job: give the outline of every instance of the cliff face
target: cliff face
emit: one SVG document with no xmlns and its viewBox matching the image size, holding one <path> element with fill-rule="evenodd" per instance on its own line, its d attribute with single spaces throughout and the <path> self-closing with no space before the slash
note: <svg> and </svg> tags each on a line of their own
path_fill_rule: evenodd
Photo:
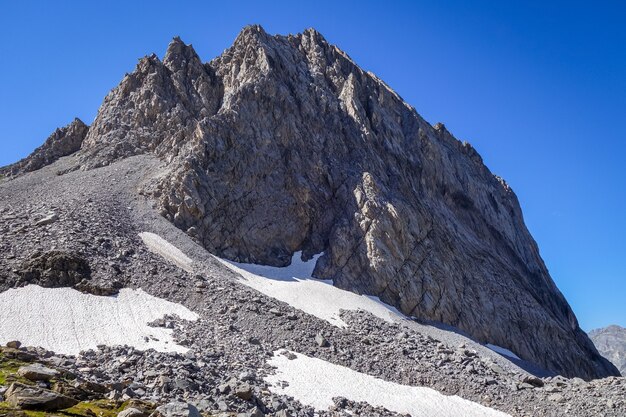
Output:
<svg viewBox="0 0 626 417">
<path fill-rule="evenodd" d="M 626 375 L 626 328 L 616 325 L 612 325 L 604 328 L 592 330 L 589 334 L 589 336 L 601 354 L 615 365 L 623 376 Z"/>
<path fill-rule="evenodd" d="M 452 324 L 482 341 L 504 346 L 523 358 L 565 375 L 589 378 L 618 374 L 616 369 L 598 354 L 550 276 L 526 227 L 516 196 L 504 181 L 491 173 L 471 145 L 457 141 L 442 125 L 431 126 L 381 80 L 359 68 L 350 58 L 312 29 L 294 36 L 270 36 L 257 25 L 245 28 L 229 49 L 209 63 L 203 63 L 191 47 L 174 38 L 162 62 L 154 55 L 143 59 L 106 98 L 78 153 L 82 170 L 97 167 L 134 154 L 153 152 L 169 163 L 170 175 L 164 176 L 154 194 L 165 217 L 197 239 L 211 252 L 239 261 L 286 266 L 294 252 L 302 250 L 305 259 L 323 251 L 315 270 L 316 277 L 333 279 L 338 287 L 377 296 L 410 316 Z"/>
</svg>

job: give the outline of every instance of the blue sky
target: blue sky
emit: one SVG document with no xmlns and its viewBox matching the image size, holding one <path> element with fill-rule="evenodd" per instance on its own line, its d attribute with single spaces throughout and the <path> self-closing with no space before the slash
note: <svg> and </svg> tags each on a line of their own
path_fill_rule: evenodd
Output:
<svg viewBox="0 0 626 417">
<path fill-rule="evenodd" d="M 208 61 L 230 45 L 243 25 L 259 22 L 270 33 L 295 33 L 312 26 L 345 51 L 361 66 L 382 78 L 431 123 L 443 121 L 458 139 L 472 142 L 492 171 L 508 180 L 521 201 L 527 223 L 557 284 L 571 304 L 584 330 L 615 323 L 626 327 L 626 23 L 626 7 L 621 1 L 588 2 L 566 1 L 469 1 L 346 1 L 291 2 L 234 1 L 230 2 L 138 1 L 128 4 L 120 1 L 2 2 L 0 9 L 0 166 L 26 156 L 57 127 L 69 123 L 75 115 L 90 124 L 107 92 L 117 84 L 126 72 L 132 71 L 139 58 L 155 51 L 161 58 L 170 39 L 178 34 Z"/>
</svg>

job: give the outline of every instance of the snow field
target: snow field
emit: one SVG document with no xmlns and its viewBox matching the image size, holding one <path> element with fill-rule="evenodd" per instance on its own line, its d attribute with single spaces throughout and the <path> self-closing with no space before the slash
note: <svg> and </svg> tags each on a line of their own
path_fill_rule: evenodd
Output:
<svg viewBox="0 0 626 417">
<path fill-rule="evenodd" d="M 70 288 L 43 288 L 34 284 L 15 289 L 10 289 L 0 294 L 0 343 L 5 343 L 11 340 L 18 340 L 27 346 L 39 346 L 58 353 L 75 355 L 84 350 L 94 348 L 98 345 L 128 345 L 142 350 L 153 349 L 164 352 L 174 351 L 185 353 L 187 349 L 174 343 L 171 329 L 151 327 L 147 324 L 166 315 L 176 315 L 185 320 L 194 321 L 198 319 L 198 315 L 181 305 L 152 296 L 141 290 L 123 289 L 115 296 L 100 296 L 85 294 Z"/>
<path fill-rule="evenodd" d="M 138 234 L 150 251 L 159 255 L 187 272 L 192 272 L 192 263 L 194 262 L 179 249 L 158 235 L 148 232 L 142 232 Z"/>
<path fill-rule="evenodd" d="M 271 386 L 270 390 L 275 393 L 290 396 L 304 404 L 314 407 L 317 411 L 324 411 L 334 404 L 333 397 L 343 397 L 353 401 L 366 402 L 373 406 L 379 406 L 401 414 L 408 413 L 413 417 L 505 417 L 510 415 L 461 398 L 457 396 L 447 396 L 429 388 L 403 385 L 382 380 L 323 360 L 292 352 L 298 358 L 290 360 L 286 355 L 287 351 L 277 351 L 267 364 L 277 368 L 276 374 L 267 376 L 264 380 Z"/>
<path fill-rule="evenodd" d="M 217 258 L 225 265 L 242 276 L 240 282 L 266 295 L 284 302 L 300 310 L 324 320 L 338 327 L 347 327 L 346 323 L 339 316 L 340 310 L 365 310 L 378 317 L 390 322 L 406 319 L 396 309 L 383 303 L 376 297 L 361 295 L 334 287 L 331 280 L 318 280 L 311 277 L 319 254 L 306 262 L 301 260 L 301 251 L 293 255 L 291 265 L 284 267 L 277 267 L 239 263 Z"/>
</svg>

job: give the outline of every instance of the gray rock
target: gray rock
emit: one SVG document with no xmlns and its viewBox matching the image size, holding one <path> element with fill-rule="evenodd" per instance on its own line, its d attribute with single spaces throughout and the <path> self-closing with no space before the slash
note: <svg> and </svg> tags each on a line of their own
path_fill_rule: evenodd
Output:
<svg viewBox="0 0 626 417">
<path fill-rule="evenodd" d="M 564 403 L 566 400 L 564 396 L 561 394 L 557 393 L 548 396 L 548 400 L 558 403 Z"/>
<path fill-rule="evenodd" d="M 248 401 L 252 399 L 253 395 L 252 387 L 247 383 L 237 385 L 234 389 L 233 394 L 239 398 L 244 399 L 242 400 Z"/>
<path fill-rule="evenodd" d="M 118 413 L 117 417 L 142 417 L 146 416 L 146 413 L 139 409 L 131 407 L 129 407 L 119 413 Z"/>
<path fill-rule="evenodd" d="M 21 342 L 19 341 L 10 341 L 6 343 L 6 346 L 13 349 L 19 349 L 21 345 Z"/>
<path fill-rule="evenodd" d="M 201 417 L 200 413 L 196 407 L 190 404 L 183 402 L 171 402 L 164 405 L 158 407 L 152 415 L 154 417 Z"/>
<path fill-rule="evenodd" d="M 329 342 L 328 341 L 322 334 L 318 333 L 315 337 L 315 343 L 320 347 L 326 347 L 330 346 Z"/>
<path fill-rule="evenodd" d="M 53 411 L 65 409 L 75 405 L 80 401 L 49 390 L 33 386 L 29 386 L 19 383 L 13 383 L 5 394 L 6 402 L 15 407 L 28 410 L 34 410 Z"/>
<path fill-rule="evenodd" d="M 39 220 L 35 223 L 35 226 L 43 226 L 48 225 L 54 223 L 59 220 L 59 216 L 55 213 L 53 213 L 46 216 Z"/>
<path fill-rule="evenodd" d="M 18 369 L 17 373 L 21 376 L 32 381 L 49 381 L 53 378 L 57 376 L 59 372 L 53 369 L 44 366 L 40 364 L 30 364 L 32 365 L 23 366 Z"/>
</svg>

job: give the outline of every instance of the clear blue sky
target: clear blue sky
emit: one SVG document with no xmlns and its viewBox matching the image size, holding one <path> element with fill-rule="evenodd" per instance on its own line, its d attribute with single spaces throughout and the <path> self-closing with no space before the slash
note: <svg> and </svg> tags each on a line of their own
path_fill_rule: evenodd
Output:
<svg viewBox="0 0 626 417">
<path fill-rule="evenodd" d="M 65 125 L 77 116 L 90 124 L 106 93 L 134 68 L 138 58 L 153 52 L 162 57 L 169 40 L 176 35 L 194 46 L 202 58 L 208 61 L 230 45 L 243 25 L 259 22 L 270 33 L 295 33 L 312 26 L 321 31 L 327 39 L 347 52 L 358 64 L 382 78 L 431 123 L 442 121 L 460 139 L 472 142 L 493 172 L 507 179 L 519 196 L 527 223 L 556 282 L 572 306 L 585 330 L 614 323 L 626 326 L 626 11 L 623 1 L 504 1 L 380 1 L 311 1 L 307 2 L 207 1 L 86 2 L 82 1 L 34 2 L 6 0 L 0 6 L 0 166 L 26 156 L 58 126 Z"/>
</svg>

